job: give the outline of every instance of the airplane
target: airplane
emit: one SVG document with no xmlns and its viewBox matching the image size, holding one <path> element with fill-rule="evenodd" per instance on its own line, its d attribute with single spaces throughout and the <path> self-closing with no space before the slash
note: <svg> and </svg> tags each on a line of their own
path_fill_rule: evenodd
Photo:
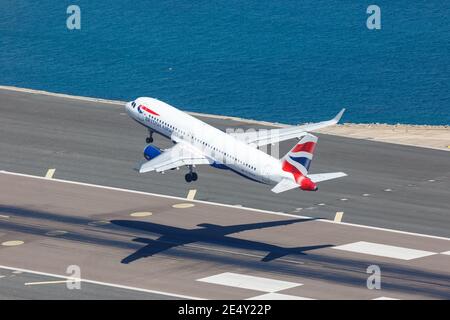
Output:
<svg viewBox="0 0 450 320">
<path fill-rule="evenodd" d="M 178 169 L 186 165 L 189 171 L 185 176 L 186 182 L 196 181 L 198 176 L 194 169 L 199 165 L 209 165 L 216 168 L 230 170 L 244 177 L 254 181 L 272 186 L 271 192 L 279 193 L 296 188 L 307 191 L 318 191 L 317 183 L 346 176 L 345 172 L 339 172 L 308 174 L 314 151 L 318 138 L 308 132 L 337 124 L 346 109 L 341 110 L 333 119 L 321 122 L 276 129 L 242 132 L 224 132 L 158 99 L 146 97 L 140 97 L 125 104 L 125 110 L 130 117 L 148 129 L 149 135 L 146 139 L 147 145 L 144 150 L 144 157 L 148 161 L 140 165 L 138 172 L 142 173 L 154 171 L 162 173 L 168 170 Z M 272 156 L 257 148 L 295 138 L 299 138 L 298 143 L 281 159 Z M 163 151 L 152 144 L 153 140 L 153 133 L 157 133 L 171 140 L 175 145 Z"/>
</svg>

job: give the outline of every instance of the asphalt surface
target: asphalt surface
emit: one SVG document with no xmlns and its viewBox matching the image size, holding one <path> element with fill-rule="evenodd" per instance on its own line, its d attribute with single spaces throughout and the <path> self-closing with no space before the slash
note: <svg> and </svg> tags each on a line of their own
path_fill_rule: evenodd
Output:
<svg viewBox="0 0 450 320">
<path fill-rule="evenodd" d="M 79 282 L 68 280 L 69 286 L 61 278 L 36 274 L 14 270 L 4 269 L 0 267 L 0 300 L 32 300 L 40 297 L 49 300 L 81 300 L 79 299 L 88 300 L 152 300 L 177 299 L 176 297 L 165 295 L 152 293 L 148 293 L 103 285 Z"/>
<path fill-rule="evenodd" d="M 374 299 L 382 297 L 397 299 L 450 299 L 450 239 L 442 239 L 301 218 L 234 207 L 191 201 L 182 198 L 164 197 L 127 191 L 122 191 L 0 172 L 0 298 L 53 299 L 57 297 L 68 299 L 116 298 L 125 299 L 144 298 L 153 299 L 186 297 L 216 299 L 253 299 L 257 298 L 312 299 Z M 64 283 L 47 283 L 55 281 L 54 277 L 13 273 L 17 268 L 60 275 L 73 265 L 79 266 L 82 290 L 69 290 Z M 384 249 L 381 253 L 344 251 L 342 246 L 354 245 L 362 241 L 372 249 L 379 244 L 396 247 Z M 380 289 L 369 289 L 367 285 L 371 273 L 366 270 L 374 265 L 380 269 Z M 106 282 L 109 286 L 85 283 L 85 279 Z M 157 291 L 154 295 L 137 292 L 136 288 Z M 120 286 L 135 288 L 124 290 Z M 401 255 L 407 249 L 407 256 Z"/>
<path fill-rule="evenodd" d="M 145 145 L 146 130 L 125 115 L 123 106 L 28 93 L 0 90 L 0 170 L 25 173 L 44 176 L 49 168 L 56 168 L 54 177 L 71 180 L 177 196 L 185 196 L 189 189 L 197 189 L 196 199 L 317 217 L 333 219 L 337 211 L 344 211 L 343 221 L 421 233 L 450 237 L 450 153 L 445 151 L 352 139 L 327 135 L 319 135 L 319 141 L 310 173 L 340 171 L 348 173 L 348 177 L 321 183 L 318 192 L 313 193 L 294 190 L 281 194 L 273 194 L 267 186 L 243 179 L 232 172 L 215 169 L 208 166 L 198 166 L 199 181 L 189 184 L 184 181 L 185 170 L 170 171 L 163 175 L 155 173 L 138 174 L 134 169 L 137 163 L 143 160 L 142 151 Z M 201 119 L 219 128 L 251 128 L 253 124 L 236 121 L 206 117 Z M 291 148 L 295 140 L 281 142 L 279 154 L 283 155 Z M 160 147 L 170 147 L 171 142 L 157 135 L 154 144 Z M 309 119 L 297 119 L 303 123 Z"/>
</svg>

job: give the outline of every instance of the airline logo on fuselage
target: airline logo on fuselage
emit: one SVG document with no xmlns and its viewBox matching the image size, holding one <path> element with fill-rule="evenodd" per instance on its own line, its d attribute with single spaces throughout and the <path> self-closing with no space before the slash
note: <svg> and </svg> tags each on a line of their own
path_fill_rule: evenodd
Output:
<svg viewBox="0 0 450 320">
<path fill-rule="evenodd" d="M 143 110 L 151 114 L 156 116 L 160 116 L 159 114 L 147 107 L 143 105 L 139 105 L 137 109 L 138 111 L 138 112 L 142 114 L 143 113 L 142 109 Z"/>
</svg>

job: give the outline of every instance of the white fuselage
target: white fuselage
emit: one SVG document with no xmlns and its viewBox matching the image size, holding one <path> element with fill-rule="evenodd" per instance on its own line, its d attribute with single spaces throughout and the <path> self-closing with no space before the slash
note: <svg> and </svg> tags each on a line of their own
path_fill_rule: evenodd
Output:
<svg viewBox="0 0 450 320">
<path fill-rule="evenodd" d="M 293 179 L 290 173 L 283 171 L 280 160 L 269 155 L 253 146 L 249 145 L 222 131 L 180 110 L 154 98 L 150 98 L 142 97 L 126 104 L 126 110 L 130 117 L 149 129 L 162 135 L 170 139 L 175 142 L 186 142 L 196 149 L 201 151 L 213 164 L 219 167 L 223 165 L 239 174 L 253 180 L 267 184 L 276 184 L 284 178 Z M 139 106 L 145 106 L 145 108 L 139 108 Z"/>
</svg>

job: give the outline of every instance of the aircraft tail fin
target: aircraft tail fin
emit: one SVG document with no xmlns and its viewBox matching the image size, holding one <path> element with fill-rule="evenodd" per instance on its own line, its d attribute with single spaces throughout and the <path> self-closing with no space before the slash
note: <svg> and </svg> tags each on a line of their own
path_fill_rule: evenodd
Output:
<svg viewBox="0 0 450 320">
<path fill-rule="evenodd" d="M 296 145 L 281 159 L 282 161 L 283 170 L 289 172 L 300 174 L 306 176 L 308 173 L 313 156 L 313 155 L 318 139 L 317 137 L 311 134 L 307 134 L 302 137 Z"/>
</svg>

